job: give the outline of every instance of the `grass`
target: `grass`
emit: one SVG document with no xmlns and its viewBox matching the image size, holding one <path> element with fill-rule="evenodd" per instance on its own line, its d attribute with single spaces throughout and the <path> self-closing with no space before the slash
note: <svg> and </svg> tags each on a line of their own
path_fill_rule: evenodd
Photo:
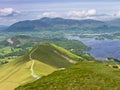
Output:
<svg viewBox="0 0 120 90">
<path fill-rule="evenodd" d="M 59 50 L 57 51 L 60 51 L 62 53 L 75 60 L 81 59 L 82 61 L 83 58 L 74 54 L 73 54 L 67 50 L 54 44 L 50 44 L 57 49 Z"/>
<path fill-rule="evenodd" d="M 5 53 L 4 52 L 10 53 L 8 52 L 12 51 L 10 49 L 11 47 L 9 45 L 8 47 L 2 48 L 0 51 L 1 52 Z"/>
<path fill-rule="evenodd" d="M 0 41 L 5 40 L 7 38 L 4 36 L 0 36 Z"/>
<path fill-rule="evenodd" d="M 26 60 L 22 57 L 21 57 L 18 59 L 10 62 L 10 63 L 3 65 L 0 66 L 0 73 L 1 71 L 0 76 L 0 86 L 4 86 L 2 87 L 0 87 L 0 90 L 4 90 L 4 88 L 8 90 L 12 90 L 16 87 L 24 83 L 29 82 L 35 80 L 31 77 L 29 67 L 30 69 L 31 62 Z"/>
<path fill-rule="evenodd" d="M 35 73 L 40 76 L 44 76 L 49 74 L 58 69 L 51 67 L 53 66 L 48 65 L 37 60 L 35 60 L 34 69 Z"/>
<path fill-rule="evenodd" d="M 61 48 L 57 48 L 52 45 L 54 44 L 49 44 L 48 43 L 44 44 L 38 45 L 38 49 L 32 54 L 32 58 L 40 61 L 41 62 L 42 62 L 56 68 L 63 68 L 68 67 L 74 64 L 71 63 L 63 57 L 56 53 L 54 52 L 57 51 L 61 54 L 64 55 L 65 55 L 65 56 L 70 58 L 70 56 L 72 60 L 77 59 L 80 57 L 73 54 L 68 51 L 65 50 Z M 71 56 L 71 54 L 72 56 L 76 56 L 73 58 Z"/>
<path fill-rule="evenodd" d="M 10 62 L 6 64 L 0 65 L 0 90 L 4 90 L 4 89 L 8 90 L 12 90 L 20 85 L 22 85 L 26 83 L 31 82 L 35 80 L 31 75 L 30 66 L 31 68 L 31 61 L 29 59 L 29 55 L 32 50 L 34 50 L 34 48 L 29 52 L 25 54 L 26 55 L 20 57 L 15 60 L 11 60 Z M 72 64 L 67 60 L 54 52 L 54 51 L 58 49 L 54 47 L 50 44 L 41 44 L 43 45 L 38 45 L 38 47 L 36 51 L 32 54 L 32 59 L 35 60 L 34 69 L 34 70 L 36 74 L 41 76 L 45 76 L 55 71 L 59 68 L 62 68 L 67 67 L 72 65 L 74 64 Z M 59 51 L 59 52 L 64 54 L 64 51 L 60 50 Z M 72 53 L 69 54 L 74 56 L 74 54 L 70 54 Z M 62 49 L 61 47 L 60 49 Z M 65 52 L 67 52 L 66 50 Z M 77 59 L 77 56 L 76 57 Z"/>
<path fill-rule="evenodd" d="M 3 65 L 0 66 L 0 86 L 3 86 L 1 87 L 0 88 L 0 90 L 4 90 L 5 86 L 7 90 L 13 90 L 14 88 L 19 86 L 19 85 L 27 83 L 35 80 L 31 75 L 30 66 L 31 68 L 31 62 L 30 60 L 26 60 L 22 57 L 18 59 L 10 62 L 10 63 Z M 35 60 L 35 62 L 34 69 L 37 74 L 41 76 L 44 76 L 49 74 L 56 70 L 56 69 L 39 61 Z M 7 88 L 6 86 L 7 84 Z"/>
<path fill-rule="evenodd" d="M 16 89 L 14 90 L 120 90 L 120 70 L 118 69 L 112 68 L 103 64 L 104 63 L 96 62 L 92 62 L 84 61 L 86 62 L 82 62 L 64 70 L 58 71 L 55 72 L 34 82 L 32 83 L 27 84 L 22 86 L 20 86 Z"/>
<path fill-rule="evenodd" d="M 3 55 L 7 54 L 21 50 L 21 49 L 18 48 L 14 49 L 14 51 L 11 50 L 12 47 L 8 46 L 7 47 L 1 48 L 0 51 L 0 55 Z"/>
</svg>

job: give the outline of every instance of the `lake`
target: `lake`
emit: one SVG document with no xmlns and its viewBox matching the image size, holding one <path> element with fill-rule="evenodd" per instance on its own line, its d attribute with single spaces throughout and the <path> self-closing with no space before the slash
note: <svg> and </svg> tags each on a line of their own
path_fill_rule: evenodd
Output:
<svg viewBox="0 0 120 90">
<path fill-rule="evenodd" d="M 69 37 L 68 38 L 68 39 L 73 40 L 77 40 L 81 41 L 88 46 L 92 48 L 92 49 L 88 51 L 84 51 L 90 53 L 91 55 L 97 59 L 104 60 L 108 57 L 112 57 L 117 59 L 120 60 L 120 40 L 117 39 L 113 40 L 108 39 L 102 40 L 96 40 L 93 38 L 80 38 L 76 36 L 73 37 L 73 36 Z"/>
</svg>

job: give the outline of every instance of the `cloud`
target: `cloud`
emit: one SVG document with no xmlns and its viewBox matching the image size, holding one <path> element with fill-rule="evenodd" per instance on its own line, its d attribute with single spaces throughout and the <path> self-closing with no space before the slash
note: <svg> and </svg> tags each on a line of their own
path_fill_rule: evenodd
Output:
<svg viewBox="0 0 120 90">
<path fill-rule="evenodd" d="M 106 14 L 98 14 L 96 10 L 97 9 L 90 9 L 88 10 L 82 10 L 78 11 L 80 10 L 76 11 L 70 11 L 66 12 L 68 11 L 62 12 L 44 12 L 37 16 L 37 18 L 49 17 L 52 18 L 59 17 L 69 19 L 80 19 L 78 20 L 85 19 L 89 19 L 102 20 L 109 20 L 110 18 L 114 18 L 110 15 Z"/>
<path fill-rule="evenodd" d="M 90 9 L 92 10 L 89 10 L 85 13 L 88 15 L 94 15 L 98 12 L 94 9 Z"/>
<path fill-rule="evenodd" d="M 68 12 L 67 16 L 71 18 L 80 18 L 91 17 L 95 15 L 96 15 L 97 11 L 94 9 L 89 9 L 91 10 L 87 10 L 77 11 L 72 11 Z"/>
<path fill-rule="evenodd" d="M 60 17 L 60 15 L 56 12 L 45 12 L 37 16 L 39 18 L 45 17 L 49 17 L 53 18 L 56 17 Z"/>
<path fill-rule="evenodd" d="M 62 12 L 45 12 L 37 16 L 39 18 L 45 17 L 49 17 L 53 18 L 56 17 L 69 18 L 75 19 L 88 18 L 92 18 L 92 16 L 96 15 L 96 10 L 95 9 L 92 9 L 88 10 L 76 11 Z"/>
<path fill-rule="evenodd" d="M 114 15 L 115 17 L 119 17 L 120 19 L 120 11 L 116 12 Z"/>
<path fill-rule="evenodd" d="M 0 17 L 3 17 L 12 16 L 16 15 L 20 13 L 19 11 L 15 10 L 12 8 L 4 8 L 0 9 Z"/>
</svg>

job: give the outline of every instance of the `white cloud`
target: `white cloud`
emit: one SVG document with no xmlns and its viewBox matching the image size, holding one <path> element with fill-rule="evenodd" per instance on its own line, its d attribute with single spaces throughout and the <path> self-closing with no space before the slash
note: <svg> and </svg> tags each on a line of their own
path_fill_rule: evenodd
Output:
<svg viewBox="0 0 120 90">
<path fill-rule="evenodd" d="M 85 11 L 71 11 L 69 12 L 68 12 L 67 16 L 70 17 L 81 17 L 85 16 Z"/>
<path fill-rule="evenodd" d="M 13 16 L 21 12 L 15 10 L 12 8 L 3 8 L 1 9 L 0 10 L 0 17 Z"/>
<path fill-rule="evenodd" d="M 39 18 L 48 17 L 55 18 L 53 17 L 58 17 L 70 19 L 80 19 L 78 20 L 83 19 L 89 19 L 102 20 L 106 20 L 113 19 L 119 16 L 120 18 L 120 11 L 115 14 L 117 16 L 113 16 L 113 14 L 105 13 L 97 13 L 97 10 L 95 9 L 89 9 L 87 10 L 83 10 L 71 11 L 57 12 L 46 12 L 42 13 L 37 17 Z"/>
<path fill-rule="evenodd" d="M 96 15 L 97 11 L 94 9 L 89 10 L 87 11 L 87 15 Z"/>
<path fill-rule="evenodd" d="M 39 18 L 45 17 L 49 17 L 53 18 L 56 17 L 60 17 L 60 15 L 56 12 L 45 12 L 37 16 Z"/>
<path fill-rule="evenodd" d="M 120 17 L 120 11 L 119 11 L 115 13 L 114 16 L 116 17 Z"/>
<path fill-rule="evenodd" d="M 97 11 L 94 9 L 91 9 L 89 10 L 76 11 L 72 11 L 68 12 L 67 16 L 71 18 L 81 18 L 90 17 L 96 15 Z"/>
<path fill-rule="evenodd" d="M 76 11 L 62 12 L 45 12 L 37 16 L 39 18 L 45 17 L 49 17 L 53 18 L 56 17 L 69 18 L 75 19 L 88 18 L 92 18 L 92 16 L 96 15 L 96 10 L 95 9 L 92 9 L 88 10 Z"/>
</svg>

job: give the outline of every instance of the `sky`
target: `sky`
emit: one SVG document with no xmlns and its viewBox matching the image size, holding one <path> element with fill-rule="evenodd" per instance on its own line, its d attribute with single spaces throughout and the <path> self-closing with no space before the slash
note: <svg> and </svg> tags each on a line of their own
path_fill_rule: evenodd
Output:
<svg viewBox="0 0 120 90">
<path fill-rule="evenodd" d="M 104 20 L 108 20 L 118 18 L 120 18 L 120 0 L 0 0 L 0 25 L 10 25 L 16 22 L 26 20 L 32 20 L 39 19 L 43 17 L 52 17 L 50 18 L 58 17 L 72 19 L 79 19 L 79 20 L 83 19 L 87 19 Z"/>
</svg>

